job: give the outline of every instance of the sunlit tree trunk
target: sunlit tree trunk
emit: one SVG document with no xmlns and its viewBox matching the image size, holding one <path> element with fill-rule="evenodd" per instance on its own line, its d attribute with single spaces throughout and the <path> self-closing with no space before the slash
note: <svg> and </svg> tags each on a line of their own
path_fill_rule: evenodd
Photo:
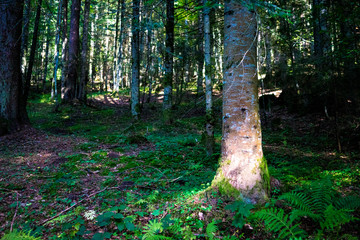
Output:
<svg viewBox="0 0 360 240">
<path fill-rule="evenodd" d="M 59 63 L 60 47 L 59 42 L 60 44 L 60 33 L 61 17 L 61 13 L 62 5 L 63 1 L 61 0 L 59 2 L 58 8 L 56 30 L 55 50 L 54 69 L 54 74 L 52 82 L 51 93 L 51 98 L 54 99 L 55 97 L 56 107 L 57 109 L 58 103 L 58 99 L 57 94 L 58 96 L 57 85 L 57 74 Z"/>
<path fill-rule="evenodd" d="M 68 0 L 63 0 L 62 11 L 63 11 L 62 16 L 63 16 L 62 33 L 62 57 L 61 61 L 62 63 L 62 67 L 61 72 L 62 70 L 61 83 L 61 99 L 64 99 L 65 91 L 65 82 L 67 73 L 68 59 Z"/>
<path fill-rule="evenodd" d="M 89 22 L 90 4 L 90 0 L 85 0 L 84 11 L 84 18 L 83 31 L 82 40 L 81 61 L 81 72 L 79 84 L 78 98 L 85 103 L 86 99 L 86 86 L 89 80 L 89 66 L 88 55 L 89 57 L 88 50 L 88 41 Z"/>
<path fill-rule="evenodd" d="M 204 49 L 205 55 L 205 74 L 206 96 L 206 149 L 209 156 L 213 154 L 214 138 L 214 119 L 212 105 L 212 75 L 211 52 L 211 47 L 210 24 L 210 15 L 209 17 L 210 12 L 209 1 L 205 0 L 204 3 L 204 35 L 205 45 Z"/>
<path fill-rule="evenodd" d="M 172 122 L 172 116 L 171 112 L 172 104 L 172 94 L 173 72 L 173 64 L 174 42 L 174 0 L 166 0 L 166 39 L 165 43 L 166 47 L 165 56 L 165 67 L 164 86 L 163 109 L 163 116 L 164 122 L 168 124 Z"/>
<path fill-rule="evenodd" d="M 204 28 L 203 19 L 203 15 L 200 11 L 199 13 L 198 21 L 199 29 L 198 37 L 197 56 L 197 63 L 198 61 L 197 68 L 198 66 L 197 75 L 198 73 L 197 80 L 197 92 L 196 103 L 198 99 L 198 98 L 202 96 L 203 96 L 203 77 L 204 57 L 204 41 L 203 26 Z"/>
<path fill-rule="evenodd" d="M 30 0 L 26 0 L 25 3 L 25 7 L 23 19 L 23 26 L 22 33 L 21 38 L 22 36 L 21 43 L 21 50 L 22 68 L 23 78 L 25 78 L 26 74 L 26 55 L 28 43 L 29 30 L 30 12 L 31 6 L 31 2 Z"/>
<path fill-rule="evenodd" d="M 64 87 L 65 86 L 63 102 L 70 102 L 76 98 L 75 92 L 78 75 L 78 71 L 79 45 L 79 24 L 80 16 L 81 0 L 73 0 L 72 4 L 70 25 L 69 46 L 69 60 L 67 68 L 67 74 Z"/>
<path fill-rule="evenodd" d="M 26 114 L 26 107 L 24 112 L 20 112 L 20 106 L 25 102 L 21 101 L 22 90 L 21 63 L 21 41 L 18 40 L 21 39 L 23 8 L 24 0 L 15 0 L 9 1 L 0 4 L 0 136 L 8 131 L 13 132 L 20 129 L 24 119 L 28 119 L 27 116 L 23 116 L 20 114 Z"/>
<path fill-rule="evenodd" d="M 222 156 L 220 166 L 213 182 L 213 186 L 217 186 L 221 192 L 232 195 L 238 198 L 242 198 L 246 201 L 254 203 L 260 203 L 266 200 L 269 187 L 269 176 L 266 161 L 263 156 L 261 138 L 261 131 L 260 118 L 258 112 L 258 89 L 256 51 L 256 43 L 257 23 L 255 13 L 235 0 L 225 2 L 224 41 L 224 78 L 223 101 L 223 121 Z M 250 4 L 250 0 L 245 2 Z"/>
<path fill-rule="evenodd" d="M 140 106 L 139 102 L 140 98 L 139 93 L 139 84 L 140 66 L 139 39 L 139 11 L 140 1 L 138 0 L 133 0 L 133 5 L 132 26 L 132 41 L 131 45 L 132 59 L 132 70 L 131 93 L 131 112 L 134 119 L 139 119 L 140 111 Z"/>
</svg>

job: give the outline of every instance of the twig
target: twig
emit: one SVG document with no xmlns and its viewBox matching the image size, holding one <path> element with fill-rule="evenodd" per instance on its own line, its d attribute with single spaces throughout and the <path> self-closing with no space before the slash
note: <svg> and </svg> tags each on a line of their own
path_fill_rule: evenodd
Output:
<svg viewBox="0 0 360 240">
<path fill-rule="evenodd" d="M 41 225 L 43 225 L 48 222 L 58 217 L 64 213 L 70 210 L 82 202 L 89 199 L 90 198 L 102 192 L 103 192 L 109 188 L 105 187 L 103 190 L 99 191 L 96 192 L 89 195 L 88 197 L 83 199 L 71 206 L 65 209 L 54 216 L 50 218 L 47 219 L 40 224 Z"/>
<path fill-rule="evenodd" d="M 10 232 L 14 231 L 13 230 L 13 225 L 16 218 L 16 217 L 18 210 L 19 203 L 18 198 L 18 192 L 16 191 L 15 190 L 16 194 L 16 201 L 17 203 L 15 211 L 11 224 L 10 228 Z"/>
</svg>

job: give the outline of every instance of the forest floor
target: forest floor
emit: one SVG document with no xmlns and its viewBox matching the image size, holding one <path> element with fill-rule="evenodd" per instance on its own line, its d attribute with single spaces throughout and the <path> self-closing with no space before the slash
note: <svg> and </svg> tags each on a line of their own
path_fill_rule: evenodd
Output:
<svg viewBox="0 0 360 240">
<path fill-rule="evenodd" d="M 222 195 L 216 191 L 204 191 L 209 187 L 217 169 L 220 152 L 221 130 L 221 101 L 215 101 L 216 122 L 215 131 L 216 146 L 214 155 L 208 158 L 202 143 L 202 134 L 205 123 L 203 102 L 181 104 L 174 112 L 176 121 L 171 125 L 165 125 L 160 121 L 161 105 L 156 101 L 144 105 L 141 121 L 133 121 L 130 114 L 128 97 L 116 98 L 112 95 L 94 94 L 86 105 L 77 103 L 72 106 L 60 106 L 60 112 L 54 112 L 49 96 L 36 96 L 30 102 L 28 110 L 32 125 L 19 133 L 0 137 L 0 236 L 12 229 L 30 231 L 42 239 L 280 239 L 280 233 L 296 225 L 291 222 L 281 230 L 268 229 L 263 222 L 246 214 L 245 208 L 234 209 L 229 205 L 234 199 Z M 305 188 L 320 179 L 331 179 L 331 185 L 325 191 L 334 193 L 331 197 L 341 199 L 346 196 L 360 194 L 359 143 L 351 140 L 359 131 L 358 123 L 345 124 L 340 136 L 343 152 L 339 153 L 334 121 L 321 113 L 306 115 L 291 114 L 281 107 L 274 107 L 271 112 L 262 113 L 263 147 L 271 175 L 272 199 L 267 205 L 290 214 L 292 208 L 277 199 L 288 192 Z M 308 217 L 303 217 L 298 221 L 302 236 L 321 236 L 327 239 L 357 239 L 360 234 L 359 211 L 337 209 L 335 214 L 349 218 L 327 227 L 326 220 L 322 225 Z M 329 204 L 320 219 L 331 218 L 330 209 L 334 204 Z M 255 207 L 251 212 L 259 211 L 260 207 Z M 242 219 L 246 224 L 239 225 Z"/>
</svg>

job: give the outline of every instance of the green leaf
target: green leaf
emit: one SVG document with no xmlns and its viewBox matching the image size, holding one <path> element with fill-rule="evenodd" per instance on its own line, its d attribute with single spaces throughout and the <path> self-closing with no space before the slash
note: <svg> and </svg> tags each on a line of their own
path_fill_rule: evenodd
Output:
<svg viewBox="0 0 360 240">
<path fill-rule="evenodd" d="M 158 210 L 155 210 L 152 214 L 153 216 L 157 216 L 161 214 L 161 212 L 158 208 Z"/>
<path fill-rule="evenodd" d="M 122 214 L 118 213 L 116 215 L 115 213 L 113 217 L 116 219 L 123 219 L 124 217 Z"/>
<path fill-rule="evenodd" d="M 122 222 L 118 224 L 117 223 L 117 227 L 119 231 L 120 231 L 124 230 L 125 226 L 123 222 Z"/>
<path fill-rule="evenodd" d="M 126 227 L 129 231 L 133 231 L 135 230 L 135 226 L 132 222 L 132 219 L 129 217 L 128 217 L 124 219 L 124 222 Z"/>
</svg>

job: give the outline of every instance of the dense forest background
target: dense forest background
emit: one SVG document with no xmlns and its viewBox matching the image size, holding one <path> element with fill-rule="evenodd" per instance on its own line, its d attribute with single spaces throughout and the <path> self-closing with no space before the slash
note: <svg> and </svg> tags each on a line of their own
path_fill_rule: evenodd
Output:
<svg viewBox="0 0 360 240">
<path fill-rule="evenodd" d="M 0 235 L 13 240 L 15 235 L 28 239 L 303 239 L 359 239 L 360 179 L 359 164 L 360 152 L 360 1 L 313 0 L 228 1 L 214 0 L 108 0 L 104 1 L 90 0 L 0 0 L 0 98 Z M 226 183 L 212 187 L 223 163 L 219 163 L 224 132 L 223 97 L 229 93 L 225 85 L 229 78 L 226 74 L 229 58 L 235 58 L 240 52 L 224 49 L 231 35 L 229 21 L 224 18 L 228 2 L 235 2 L 252 15 L 255 21 L 244 18 L 243 29 L 254 27 L 254 35 L 244 47 L 245 52 L 254 50 L 256 72 L 255 76 L 256 94 L 249 91 L 240 92 L 256 100 L 255 111 L 260 111 L 263 149 L 270 173 L 266 207 L 251 201 L 241 201 L 229 193 Z M 238 65 L 246 58 L 239 56 Z M 239 10 L 229 8 L 228 13 Z"/>
</svg>

